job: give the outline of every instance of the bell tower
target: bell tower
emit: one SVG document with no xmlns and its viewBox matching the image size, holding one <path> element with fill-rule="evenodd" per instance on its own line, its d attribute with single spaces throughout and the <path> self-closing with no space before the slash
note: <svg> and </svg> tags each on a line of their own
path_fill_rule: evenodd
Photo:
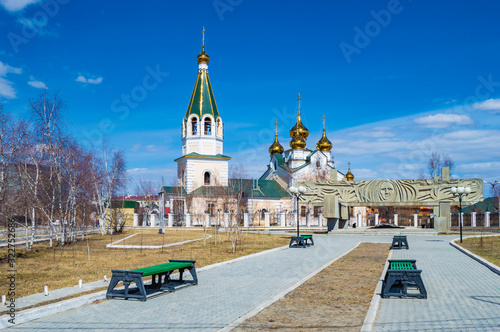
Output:
<svg viewBox="0 0 500 332">
<path fill-rule="evenodd" d="M 178 166 L 178 175 L 179 185 L 185 188 L 186 192 L 189 193 L 201 186 L 218 185 L 227 186 L 228 180 L 228 163 L 229 157 L 223 155 L 223 121 L 218 110 L 208 72 L 208 65 L 210 58 L 205 52 L 205 29 L 203 28 L 202 52 L 197 56 L 198 68 L 198 73 L 188 107 L 182 121 L 182 157 L 176 159 Z"/>
</svg>

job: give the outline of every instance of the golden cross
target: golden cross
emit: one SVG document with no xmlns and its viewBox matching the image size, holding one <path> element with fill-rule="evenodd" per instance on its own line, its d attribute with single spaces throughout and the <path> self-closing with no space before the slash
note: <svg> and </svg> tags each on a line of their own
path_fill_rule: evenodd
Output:
<svg viewBox="0 0 500 332">
<path fill-rule="evenodd" d="M 205 33 L 205 29 L 203 26 L 203 28 L 202 35 L 203 33 L 202 46 L 204 47 Z"/>
<path fill-rule="evenodd" d="M 325 123 L 326 117 L 324 113 L 322 118 L 323 122 L 323 129 L 325 129 Z"/>
<path fill-rule="evenodd" d="M 277 127 L 278 123 L 277 118 L 275 124 L 276 136 L 277 134 Z"/>
<path fill-rule="evenodd" d="M 351 163 L 349 161 L 348 164 L 349 170 L 350 168 Z"/>
<path fill-rule="evenodd" d="M 301 96 L 300 95 L 300 91 L 298 94 L 298 100 L 297 98 L 298 104 L 298 111 L 300 115 L 301 106 L 300 105 Z"/>
</svg>

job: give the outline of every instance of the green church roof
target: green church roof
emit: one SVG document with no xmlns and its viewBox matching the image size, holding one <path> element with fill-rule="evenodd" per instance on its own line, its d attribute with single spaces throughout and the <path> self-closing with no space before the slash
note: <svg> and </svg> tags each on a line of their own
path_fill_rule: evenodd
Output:
<svg viewBox="0 0 500 332">
<path fill-rule="evenodd" d="M 201 119 L 204 115 L 208 114 L 212 115 L 215 121 L 219 115 L 208 73 L 209 72 L 201 71 L 198 74 L 188 107 L 185 116 L 186 120 L 190 115 L 195 114 Z"/>
</svg>

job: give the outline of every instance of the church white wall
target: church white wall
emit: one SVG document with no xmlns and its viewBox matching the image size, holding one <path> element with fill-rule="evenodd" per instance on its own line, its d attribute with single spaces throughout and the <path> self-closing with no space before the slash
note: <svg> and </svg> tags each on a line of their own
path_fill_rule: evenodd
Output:
<svg viewBox="0 0 500 332">
<path fill-rule="evenodd" d="M 211 185 L 217 185 L 228 186 L 228 160 L 218 160 L 196 159 L 187 159 L 187 187 L 191 188 L 187 191 L 191 191 L 199 187 L 204 185 L 204 175 L 205 171 L 209 171 L 211 174 Z"/>
</svg>

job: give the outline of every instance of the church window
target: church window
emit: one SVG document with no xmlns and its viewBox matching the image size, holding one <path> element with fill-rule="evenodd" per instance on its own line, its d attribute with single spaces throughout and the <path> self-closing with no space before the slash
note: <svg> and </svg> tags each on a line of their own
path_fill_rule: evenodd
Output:
<svg viewBox="0 0 500 332">
<path fill-rule="evenodd" d="M 262 221 L 263 220 L 265 219 L 265 213 L 268 211 L 266 209 L 262 209 L 261 212 L 261 217 L 260 215 Z"/>
<path fill-rule="evenodd" d="M 318 167 L 318 169 L 321 165 L 319 158 L 316 162 L 316 167 Z"/>
<path fill-rule="evenodd" d="M 221 136 L 221 121 L 219 118 L 217 121 L 217 132 L 216 130 L 217 136 Z"/>
<path fill-rule="evenodd" d="M 211 175 L 208 171 L 204 173 L 204 185 L 210 185 L 211 183 Z"/>
<path fill-rule="evenodd" d="M 198 119 L 194 118 L 192 120 L 192 135 L 197 135 L 198 129 L 197 124 L 197 120 Z"/>
<path fill-rule="evenodd" d="M 301 217 L 306 217 L 306 206 L 301 206 L 300 213 Z"/>
<path fill-rule="evenodd" d="M 208 118 L 205 118 L 204 125 L 204 134 L 207 135 L 211 135 L 211 124 L 212 126 L 210 118 L 206 117 Z"/>
</svg>

